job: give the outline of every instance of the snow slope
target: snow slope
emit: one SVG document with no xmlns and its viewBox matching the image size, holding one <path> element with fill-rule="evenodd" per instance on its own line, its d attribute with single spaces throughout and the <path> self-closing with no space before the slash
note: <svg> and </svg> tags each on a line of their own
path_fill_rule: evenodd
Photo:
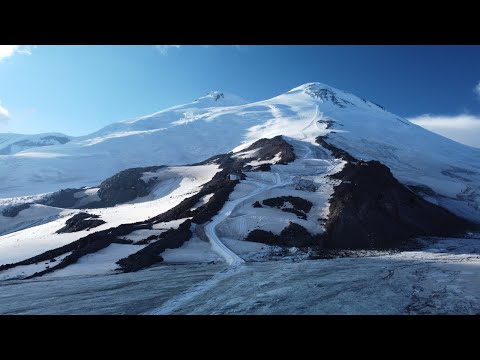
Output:
<svg viewBox="0 0 480 360">
<path fill-rule="evenodd" d="M 252 262 L 242 267 L 241 271 L 229 271 L 224 264 L 192 264 L 157 266 L 139 272 L 111 275 L 60 277 L 54 273 L 38 279 L 20 281 L 16 280 L 0 282 L 0 314 L 184 314 L 464 314 L 480 314 L 480 245 L 477 239 L 442 239 L 423 251 L 403 252 L 387 255 L 301 261 L 292 257 L 278 261 Z"/>
<path fill-rule="evenodd" d="M 61 145 L 68 142 L 73 138 L 60 133 L 48 133 L 32 135 L 27 135 L 11 133 L 0 133 L 0 155 L 8 155 L 13 154 L 32 148 L 56 145 Z"/>
<path fill-rule="evenodd" d="M 58 209 L 34 204 L 32 209 L 23 210 L 19 214 L 19 221 L 38 211 L 38 207 L 48 208 L 43 212 L 44 216 L 55 216 L 54 220 L 47 223 L 11 233 L 0 237 L 0 265 L 20 261 L 47 251 L 70 243 L 92 233 L 104 230 L 124 224 L 142 221 L 162 213 L 177 205 L 183 200 L 199 191 L 202 185 L 210 180 L 218 170 L 218 165 L 202 165 L 202 166 L 162 168 L 155 174 L 151 173 L 143 174 L 148 177 L 155 175 L 164 179 L 148 197 L 138 199 L 132 202 L 108 208 L 88 209 L 89 213 L 97 215 L 106 223 L 92 229 L 59 234 L 55 232 L 65 225 L 66 220 L 81 210 Z M 115 249 L 114 254 L 125 254 L 124 248 L 133 253 L 141 249 L 138 245 L 133 252 L 131 245 L 115 245 L 110 247 Z M 178 222 L 162 224 L 161 230 L 178 227 Z M 105 256 L 97 258 L 104 262 L 107 257 L 108 250 L 104 248 Z M 139 234 L 132 234 L 124 237 L 127 239 L 138 240 L 134 237 Z M 9 221 L 0 216 L 2 222 Z M 109 266 L 118 267 L 112 262 Z M 86 264 L 91 264 L 91 260 Z"/>
</svg>

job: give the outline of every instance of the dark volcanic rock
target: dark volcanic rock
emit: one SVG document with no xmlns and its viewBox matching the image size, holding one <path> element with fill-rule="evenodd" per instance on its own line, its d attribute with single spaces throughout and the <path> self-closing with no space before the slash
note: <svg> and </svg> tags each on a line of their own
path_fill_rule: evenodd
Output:
<svg viewBox="0 0 480 360">
<path fill-rule="evenodd" d="M 270 245 L 278 245 L 278 236 L 269 231 L 267 231 L 259 229 L 255 229 L 250 232 L 245 239 L 245 241 L 256 242 L 262 243 Z"/>
<path fill-rule="evenodd" d="M 69 188 L 67 189 L 63 189 L 50 195 L 47 197 L 39 200 L 37 203 L 45 205 L 54 207 L 67 208 L 73 208 L 79 199 L 74 197 L 74 194 L 83 190 L 81 189 Z"/>
<path fill-rule="evenodd" d="M 325 124 L 326 125 L 325 129 L 328 129 L 332 127 L 335 122 L 332 120 L 318 120 L 317 122 L 321 124 Z"/>
<path fill-rule="evenodd" d="M 101 200 L 100 202 L 102 207 L 108 207 L 123 203 L 148 195 L 153 186 L 156 184 L 156 180 L 151 180 L 146 184 L 141 178 L 145 172 L 154 172 L 164 167 L 162 166 L 151 166 L 153 167 L 133 168 L 124 170 L 107 179 L 100 184 L 99 191 L 97 193 Z M 92 206 L 99 206 L 95 202 Z"/>
<path fill-rule="evenodd" d="M 286 204 L 287 202 L 291 204 L 295 210 L 299 210 L 307 213 L 310 211 L 313 204 L 309 201 L 299 197 L 289 196 L 280 196 L 282 197 L 271 198 L 263 200 L 262 203 L 267 206 L 280 208 Z"/>
<path fill-rule="evenodd" d="M 266 172 L 271 170 L 271 164 L 262 164 L 258 166 L 255 169 L 255 171 L 259 171 Z"/>
<path fill-rule="evenodd" d="M 63 189 L 48 196 L 36 202 L 48 206 L 66 208 L 80 208 L 84 209 L 110 207 L 119 204 L 134 200 L 134 199 L 148 195 L 153 187 L 158 182 L 152 179 L 146 184 L 141 178 L 145 172 L 155 172 L 165 166 L 154 166 L 150 167 L 133 168 L 122 171 L 103 181 L 99 186 L 99 190 L 97 194 L 101 201 L 96 201 L 76 207 L 79 198 L 74 196 L 74 194 L 85 190 L 81 188 L 75 188 Z"/>
<path fill-rule="evenodd" d="M 298 197 L 290 196 L 280 196 L 282 197 L 271 198 L 263 200 L 264 205 L 277 208 L 284 212 L 292 213 L 296 215 L 300 218 L 306 220 L 307 218 L 307 213 L 311 210 L 312 204 L 310 201 Z M 286 203 L 290 203 L 294 208 L 282 208 Z"/>
<path fill-rule="evenodd" d="M 190 229 L 191 225 L 191 221 L 187 220 L 176 229 L 170 229 L 160 235 L 160 240 L 150 244 L 141 250 L 117 262 L 121 267 L 124 272 L 133 272 L 150 266 L 156 263 L 163 261 L 163 259 L 159 254 L 167 249 L 171 249 L 180 247 L 191 238 L 192 234 Z"/>
<path fill-rule="evenodd" d="M 320 245 L 322 240 L 320 236 L 316 235 L 311 235 L 305 228 L 298 224 L 291 222 L 286 226 L 279 235 L 275 235 L 271 232 L 258 229 L 252 230 L 244 240 L 248 241 L 264 243 L 270 245 L 274 245 L 292 247 L 292 246 L 299 247 L 303 247 L 313 245 Z"/>
<path fill-rule="evenodd" d="M 282 136 L 277 136 L 270 139 L 261 139 L 257 141 L 247 148 L 241 151 L 246 151 L 257 150 L 255 157 L 256 160 L 270 160 L 274 158 L 280 152 L 280 160 L 277 164 L 287 164 L 295 160 L 295 156 L 293 148 L 288 142 L 284 140 Z M 268 171 L 269 169 L 261 171 Z"/>
<path fill-rule="evenodd" d="M 281 240 L 285 246 L 291 246 L 302 247 L 312 245 L 319 245 L 321 242 L 320 237 L 311 235 L 305 228 L 298 224 L 291 222 L 287 227 L 283 229 L 279 236 Z"/>
<path fill-rule="evenodd" d="M 255 201 L 252 206 L 255 208 L 262 208 L 262 206 L 259 201 Z"/>
<path fill-rule="evenodd" d="M 37 277 L 54 271 L 60 269 L 77 262 L 79 258 L 88 254 L 96 252 L 108 246 L 113 243 L 129 244 L 133 241 L 118 239 L 119 236 L 123 236 L 128 234 L 135 230 L 144 229 L 149 227 L 141 223 L 135 224 L 123 224 L 117 227 L 93 233 L 73 242 L 58 248 L 47 251 L 41 254 L 25 260 L 15 263 L 0 265 L 0 271 L 6 270 L 17 266 L 34 264 L 51 260 L 59 256 L 69 253 L 63 260 L 56 265 L 45 270 L 34 274 L 27 278 Z"/>
<path fill-rule="evenodd" d="M 354 104 L 349 101 L 339 97 L 337 95 L 335 92 L 327 88 L 323 88 L 319 89 L 314 86 L 310 86 L 304 91 L 309 95 L 314 98 L 321 99 L 324 101 L 330 101 L 337 106 L 341 108 L 346 108 L 346 105 L 350 105 L 355 106 Z"/>
<path fill-rule="evenodd" d="M 325 136 L 316 138 L 317 143 L 331 151 L 334 156 L 348 162 L 339 173 L 330 176 L 333 178 L 342 180 L 342 183 L 334 188 L 334 193 L 330 201 L 330 210 L 328 219 L 325 225 L 326 229 L 324 245 L 329 248 L 390 248 L 402 245 L 418 236 L 450 236 L 460 234 L 474 225 L 469 222 L 458 217 L 447 210 L 426 201 L 396 180 L 388 167 L 377 161 L 359 161 L 345 151 L 327 143 Z M 428 187 L 417 187 L 416 191 L 421 190 L 428 192 Z"/>
<path fill-rule="evenodd" d="M 333 156 L 337 158 L 342 159 L 349 162 L 354 162 L 358 161 L 357 159 L 352 156 L 347 152 L 332 145 L 325 140 L 329 137 L 325 136 L 320 136 L 316 138 L 316 142 L 323 147 L 331 151 Z"/>
<path fill-rule="evenodd" d="M 16 217 L 20 211 L 21 212 L 23 210 L 28 209 L 32 203 L 26 203 L 20 205 L 12 206 L 2 211 L 2 215 L 6 217 Z"/>
<path fill-rule="evenodd" d="M 98 219 L 100 217 L 97 215 L 90 214 L 82 212 L 75 215 L 66 221 L 65 226 L 57 231 L 58 234 L 63 233 L 68 233 L 75 232 L 96 227 L 105 223 L 105 221 Z"/>
<path fill-rule="evenodd" d="M 398 182 L 391 173 L 389 168 L 377 161 L 361 162 L 354 163 L 348 163 L 342 171 L 332 176 L 332 178 L 341 179 L 342 183 L 335 187 L 333 196 L 330 202 L 330 213 L 326 225 L 327 234 L 325 242 L 326 246 L 332 248 L 385 248 L 397 246 L 413 237 L 424 235 L 433 236 L 451 236 L 461 233 L 471 226 L 469 222 L 460 218 L 446 210 L 424 200 Z"/>
</svg>

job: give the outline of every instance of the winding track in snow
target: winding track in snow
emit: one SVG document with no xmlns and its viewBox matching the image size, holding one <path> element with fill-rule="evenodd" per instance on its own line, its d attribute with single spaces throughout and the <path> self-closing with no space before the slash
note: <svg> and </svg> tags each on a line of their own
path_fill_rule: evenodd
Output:
<svg viewBox="0 0 480 360">
<path fill-rule="evenodd" d="M 259 188 L 253 192 L 245 196 L 230 202 L 220 210 L 220 211 L 205 228 L 205 232 L 212 246 L 213 250 L 223 257 L 229 266 L 228 268 L 218 273 L 211 278 L 187 290 L 180 295 L 166 302 L 161 306 L 146 313 L 149 315 L 163 315 L 170 314 L 177 310 L 200 294 L 204 293 L 221 281 L 236 273 L 242 269 L 242 265 L 245 261 L 227 247 L 220 239 L 216 233 L 216 226 L 227 218 L 237 206 L 246 200 L 264 191 L 278 187 L 290 184 L 292 180 L 282 180 L 281 175 L 275 172 L 275 180 L 273 184 L 266 184 L 262 182 L 258 182 Z"/>
<path fill-rule="evenodd" d="M 219 238 L 216 232 L 216 226 L 227 218 L 239 204 L 252 197 L 255 196 L 264 191 L 289 184 L 292 181 L 282 180 L 281 176 L 277 173 L 275 173 L 274 184 L 267 184 L 260 182 L 257 183 L 259 187 L 258 189 L 245 196 L 230 202 L 221 209 L 219 213 L 215 216 L 209 224 L 205 226 L 205 232 L 212 246 L 212 249 L 218 254 L 225 259 L 226 263 L 232 266 L 237 266 L 243 263 L 245 261 L 228 248 Z"/>
<path fill-rule="evenodd" d="M 282 179 L 279 173 L 275 173 L 274 184 L 268 184 L 258 181 L 259 188 L 253 192 L 245 196 L 230 202 L 220 210 L 220 211 L 205 228 L 205 232 L 215 252 L 225 259 L 229 267 L 213 276 L 213 277 L 187 290 L 180 295 L 166 302 L 161 306 L 146 313 L 148 315 L 162 315 L 171 314 L 199 295 L 207 291 L 223 280 L 240 271 L 243 267 L 241 266 L 245 261 L 227 247 L 220 239 L 216 233 L 216 226 L 227 218 L 240 203 L 264 191 L 290 184 L 292 180 Z"/>
<path fill-rule="evenodd" d="M 230 202 L 221 209 L 218 214 L 214 217 L 210 223 L 205 226 L 205 232 L 211 244 L 213 250 L 222 257 L 223 257 L 229 266 L 237 266 L 243 263 L 245 261 L 228 248 L 219 238 L 216 232 L 216 226 L 227 218 L 239 204 L 252 197 L 255 196 L 264 191 L 289 184 L 293 182 L 292 180 L 283 180 L 278 172 L 275 172 L 275 181 L 273 185 L 268 185 L 258 181 L 259 188 L 251 193 L 245 196 Z M 318 130 L 319 108 L 317 104 L 315 113 L 312 119 L 308 125 L 300 131 L 304 136 L 304 140 L 308 137 L 302 132 L 313 125 Z M 305 152 L 300 159 L 304 160 L 311 156 L 312 152 L 311 148 L 306 144 L 300 144 L 305 150 Z M 271 106 L 272 112 L 275 115 L 278 111 L 275 106 Z"/>
<path fill-rule="evenodd" d="M 238 199 L 229 202 L 221 209 L 217 215 L 213 217 L 211 222 L 205 226 L 205 233 L 208 238 L 213 250 L 225 260 L 229 267 L 205 281 L 200 283 L 184 292 L 180 295 L 166 302 L 161 306 L 146 313 L 150 315 L 160 315 L 171 314 L 199 295 L 206 292 L 220 282 L 236 273 L 242 269 L 242 265 L 245 261 L 231 250 L 221 241 L 216 232 L 216 226 L 229 217 L 236 207 L 246 200 L 263 192 L 271 189 L 288 185 L 294 182 L 292 177 L 285 177 L 282 179 L 283 172 L 280 167 L 277 167 L 277 172 L 274 173 L 274 180 L 273 184 L 266 183 L 256 180 L 257 189 L 249 194 Z M 305 151 L 299 159 L 304 160 L 311 156 L 312 150 L 309 144 L 300 144 Z M 317 110 L 312 121 L 305 129 L 313 125 L 317 126 L 316 122 L 318 118 L 318 105 Z"/>
</svg>

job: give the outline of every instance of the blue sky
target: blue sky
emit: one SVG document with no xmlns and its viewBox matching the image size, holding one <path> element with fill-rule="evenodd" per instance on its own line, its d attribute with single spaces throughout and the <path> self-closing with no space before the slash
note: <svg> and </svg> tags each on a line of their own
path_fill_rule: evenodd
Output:
<svg viewBox="0 0 480 360">
<path fill-rule="evenodd" d="M 269 98 L 307 82 L 319 81 L 369 99 L 404 117 L 413 118 L 426 127 L 475 146 L 480 146 L 480 46 L 180 46 L 29 46 L 0 46 L 0 132 L 32 133 L 56 131 L 76 136 L 89 133 L 113 122 L 148 114 L 172 106 L 191 101 L 213 90 L 231 92 L 251 101 Z"/>
</svg>

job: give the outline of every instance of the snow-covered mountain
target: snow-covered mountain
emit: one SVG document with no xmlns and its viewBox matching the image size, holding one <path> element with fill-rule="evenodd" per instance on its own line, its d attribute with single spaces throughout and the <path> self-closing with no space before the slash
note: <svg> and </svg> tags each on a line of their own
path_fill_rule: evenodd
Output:
<svg viewBox="0 0 480 360">
<path fill-rule="evenodd" d="M 62 144 L 27 149 L 0 157 L 0 242 L 0 266 L 0 277 L 89 273 L 114 270 L 119 266 L 125 271 L 135 271 L 160 261 L 215 261 L 223 259 L 229 264 L 238 265 L 271 250 L 274 246 L 389 247 L 418 235 L 454 234 L 480 222 L 480 150 L 463 145 L 425 130 L 365 99 L 321 83 L 308 83 L 268 100 L 250 103 L 228 93 L 213 92 L 192 102 L 135 119 L 112 124 L 90 135 L 74 138 Z"/>
<path fill-rule="evenodd" d="M 151 115 L 110 125 L 92 134 L 74 139 L 67 143 L 45 147 L 33 147 L 13 154 L 0 157 L 0 198 L 38 194 L 71 187 L 93 186 L 119 171 L 132 167 L 194 163 L 262 138 L 269 138 L 280 135 L 313 143 L 316 136 L 329 134 L 329 140 L 335 145 L 364 160 L 376 159 L 387 165 L 398 179 L 406 184 L 422 186 L 430 201 L 435 201 L 467 216 L 474 213 L 480 217 L 480 184 L 480 150 L 463 145 L 421 128 L 373 103 L 343 91 L 318 83 L 303 85 L 272 99 L 248 104 L 238 97 L 224 93 L 215 92 L 191 103 L 164 110 Z M 10 140 L 4 148 L 17 141 Z"/>
</svg>

